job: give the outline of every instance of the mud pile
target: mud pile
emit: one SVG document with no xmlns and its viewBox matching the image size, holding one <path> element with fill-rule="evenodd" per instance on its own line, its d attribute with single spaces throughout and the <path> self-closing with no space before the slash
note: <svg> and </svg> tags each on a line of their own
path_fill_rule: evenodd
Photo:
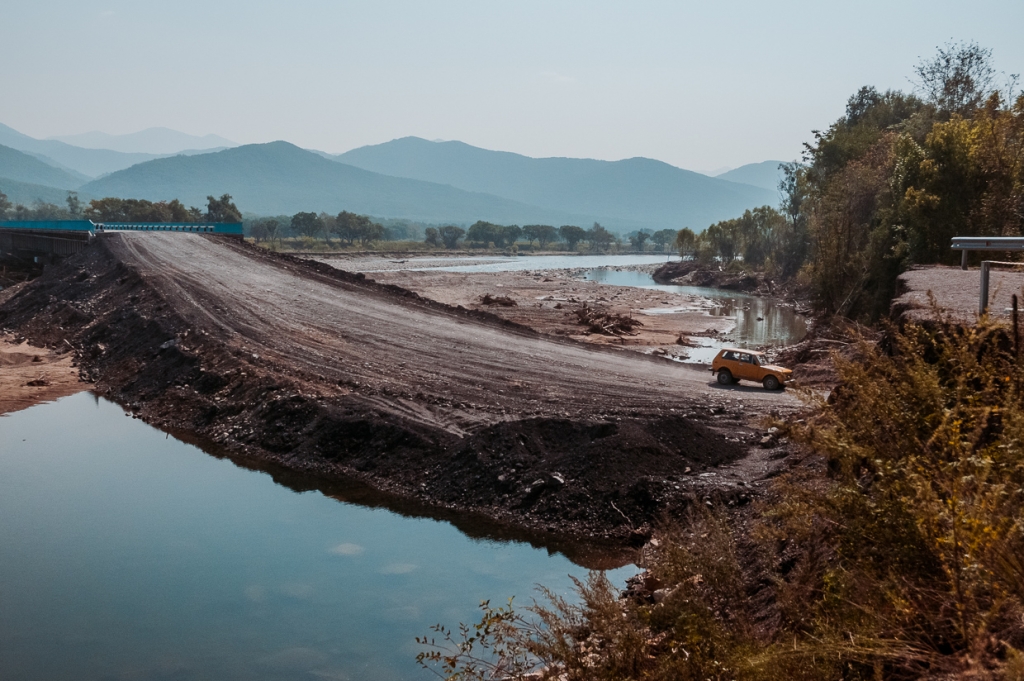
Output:
<svg viewBox="0 0 1024 681">
<path fill-rule="evenodd" d="M 253 313 L 231 309 L 240 303 L 222 297 L 203 302 L 200 315 L 191 303 L 209 292 L 189 288 L 146 265 L 145 257 L 132 261 L 121 235 L 107 235 L 85 251 L 48 271 L 0 305 L 0 329 L 58 352 L 73 352 L 82 378 L 154 426 L 195 435 L 242 459 L 274 463 L 326 479 L 355 479 L 386 491 L 448 509 L 476 512 L 512 525 L 552 531 L 562 535 L 602 537 L 618 541 L 635 540 L 664 515 L 716 496 L 739 504 L 749 498 L 744 486 L 715 484 L 700 473 L 741 458 L 758 435 L 741 425 L 749 415 L 697 395 L 690 405 L 659 400 L 622 383 L 622 399 L 591 408 L 582 396 L 572 410 L 552 396 L 558 386 L 550 365 L 536 368 L 537 375 L 549 376 L 553 384 L 539 388 L 531 373 L 499 390 L 489 366 L 463 380 L 492 396 L 487 402 L 456 384 L 457 374 L 476 366 L 467 360 L 450 368 L 431 366 L 434 383 L 415 376 L 401 383 L 410 370 L 397 360 L 377 370 L 370 360 L 326 359 L 322 369 L 311 368 L 295 349 L 301 341 L 256 328 Z M 487 316 L 420 300 L 415 294 L 330 268 L 221 242 L 225 256 L 248 259 L 270 272 L 395 306 L 427 307 L 467 332 L 511 326 Z M 444 426 L 447 413 L 463 415 L 460 428 Z M 577 345 L 561 344 L 552 350 L 576 358 Z M 729 438 L 701 422 L 724 424 Z M 226 326 L 233 313 L 247 325 Z M 592 370 L 581 379 L 597 380 Z M 429 336 L 417 340 L 426 349 Z M 510 349 L 519 336 L 507 338 Z"/>
</svg>

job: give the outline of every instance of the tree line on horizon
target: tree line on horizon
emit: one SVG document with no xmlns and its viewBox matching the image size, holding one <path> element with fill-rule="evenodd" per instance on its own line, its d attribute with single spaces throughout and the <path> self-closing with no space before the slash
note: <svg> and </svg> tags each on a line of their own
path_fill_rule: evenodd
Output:
<svg viewBox="0 0 1024 681">
<path fill-rule="evenodd" d="M 110 197 L 92 200 L 84 205 L 75 191 L 69 191 L 64 206 L 38 200 L 31 208 L 21 204 L 12 204 L 4 193 L 0 191 L 0 220 L 67 220 L 86 219 L 96 222 L 175 223 L 242 223 L 242 215 L 229 194 L 224 194 L 220 197 L 208 196 L 206 211 L 194 206 L 187 208 L 178 200 L 152 202 L 147 200 Z"/>
</svg>

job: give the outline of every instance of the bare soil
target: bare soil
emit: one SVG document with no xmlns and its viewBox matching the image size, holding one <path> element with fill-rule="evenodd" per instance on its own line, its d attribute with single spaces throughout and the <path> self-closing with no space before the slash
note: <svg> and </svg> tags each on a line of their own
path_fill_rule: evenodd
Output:
<svg viewBox="0 0 1024 681">
<path fill-rule="evenodd" d="M 426 300 L 411 291 L 327 266 L 265 251 L 233 240 L 189 234 L 128 233 L 104 235 L 84 252 L 49 270 L 0 303 L 0 329 L 67 356 L 73 353 L 87 382 L 153 425 L 194 434 L 255 465 L 271 464 L 324 479 L 359 480 L 381 490 L 440 508 L 480 514 L 514 526 L 621 542 L 642 541 L 649 525 L 694 503 L 745 504 L 763 481 L 783 468 L 790 449 L 764 438 L 755 422 L 767 413 L 785 417 L 801 407 L 793 395 L 745 386 L 718 386 L 708 373 L 659 358 L 544 334 L 489 313 Z"/>
<path fill-rule="evenodd" d="M 9 336 L 0 336 L 0 415 L 21 410 L 39 403 L 50 401 L 81 391 L 87 387 L 79 378 L 79 372 L 70 353 L 59 354 L 51 350 L 34 346 Z"/>
<path fill-rule="evenodd" d="M 557 335 L 588 343 L 626 348 L 648 353 L 659 348 L 667 355 L 685 358 L 688 339 L 693 336 L 712 336 L 726 333 L 734 327 L 731 318 L 708 316 L 706 308 L 711 302 L 690 296 L 656 290 L 607 285 L 580 279 L 570 271 L 467 273 L 405 270 L 368 273 L 378 282 L 397 285 L 444 304 L 489 312 L 502 318 L 547 334 Z M 639 324 L 626 330 L 620 326 L 616 332 L 605 332 L 593 329 L 581 320 L 580 310 L 603 315 L 637 320 Z M 681 311 L 670 315 L 648 314 L 644 311 L 658 308 L 673 308 Z M 515 305 L 488 303 L 488 299 L 508 299 Z"/>
</svg>

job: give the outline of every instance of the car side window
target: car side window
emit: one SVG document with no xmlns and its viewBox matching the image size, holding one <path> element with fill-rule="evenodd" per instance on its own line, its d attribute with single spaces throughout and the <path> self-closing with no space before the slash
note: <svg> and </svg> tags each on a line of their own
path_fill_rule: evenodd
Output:
<svg viewBox="0 0 1024 681">
<path fill-rule="evenodd" d="M 739 359 L 741 362 L 750 363 L 752 360 L 751 356 L 745 353 L 741 354 L 740 353 Z"/>
<path fill-rule="evenodd" d="M 737 360 L 736 353 L 730 351 L 725 353 L 724 352 L 723 359 L 728 360 Z"/>
</svg>

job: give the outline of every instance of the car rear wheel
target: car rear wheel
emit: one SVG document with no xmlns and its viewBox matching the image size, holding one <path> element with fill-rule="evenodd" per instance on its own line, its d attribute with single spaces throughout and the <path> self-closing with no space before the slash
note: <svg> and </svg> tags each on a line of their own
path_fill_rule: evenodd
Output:
<svg viewBox="0 0 1024 681">
<path fill-rule="evenodd" d="M 717 379 L 719 384 L 725 385 L 729 385 L 733 383 L 734 379 L 730 371 L 726 369 L 722 369 L 718 371 Z"/>
<path fill-rule="evenodd" d="M 781 384 L 777 377 L 770 375 L 764 378 L 762 383 L 764 388 L 768 390 L 776 390 L 780 388 Z"/>
</svg>

